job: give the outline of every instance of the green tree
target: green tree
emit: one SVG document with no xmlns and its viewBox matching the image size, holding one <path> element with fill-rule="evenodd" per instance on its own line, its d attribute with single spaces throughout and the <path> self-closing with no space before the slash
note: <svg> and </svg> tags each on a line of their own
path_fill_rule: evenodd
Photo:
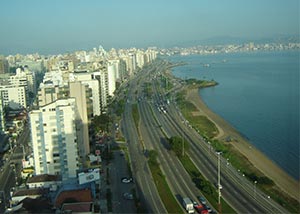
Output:
<svg viewBox="0 0 300 214">
<path fill-rule="evenodd" d="M 174 136 L 170 138 L 169 137 L 168 141 L 172 150 L 173 150 L 178 157 L 180 157 L 189 149 L 189 145 L 187 141 L 186 141 L 182 138 L 178 136 Z"/>
<path fill-rule="evenodd" d="M 157 163 L 157 155 L 158 155 L 156 151 L 154 150 L 150 150 L 149 153 L 149 157 L 148 155 L 149 159 L 149 163 L 152 164 L 156 165 Z"/>
<path fill-rule="evenodd" d="M 96 132 L 102 131 L 107 132 L 108 132 L 109 128 L 110 118 L 108 114 L 103 114 L 99 116 L 94 116 L 93 120 L 92 121 L 92 125 Z"/>
</svg>

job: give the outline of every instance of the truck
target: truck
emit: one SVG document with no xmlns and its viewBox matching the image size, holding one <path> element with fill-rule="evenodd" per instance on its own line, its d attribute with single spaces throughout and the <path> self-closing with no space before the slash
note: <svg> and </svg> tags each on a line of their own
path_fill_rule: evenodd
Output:
<svg viewBox="0 0 300 214">
<path fill-rule="evenodd" d="M 187 198 L 183 198 L 183 206 L 188 213 L 194 213 L 194 208 L 193 203 L 190 198 L 186 197 Z"/>
</svg>

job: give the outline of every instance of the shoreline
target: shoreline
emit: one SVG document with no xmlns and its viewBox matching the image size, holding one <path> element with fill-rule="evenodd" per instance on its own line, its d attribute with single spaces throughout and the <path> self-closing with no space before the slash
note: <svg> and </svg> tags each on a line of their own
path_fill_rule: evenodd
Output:
<svg viewBox="0 0 300 214">
<path fill-rule="evenodd" d="M 253 146 L 253 145 L 225 120 L 211 110 L 207 106 L 202 99 L 199 92 L 201 89 L 197 88 L 187 89 L 186 99 L 195 105 L 201 115 L 205 116 L 214 123 L 219 131 L 219 135 L 215 138 L 224 142 L 226 137 L 231 136 L 229 137 L 235 141 L 231 141 L 231 145 L 247 158 L 255 167 L 268 177 L 273 180 L 276 185 L 283 191 L 300 202 L 299 196 L 300 182 L 298 181 L 288 174 L 274 162 L 259 150 Z"/>
</svg>

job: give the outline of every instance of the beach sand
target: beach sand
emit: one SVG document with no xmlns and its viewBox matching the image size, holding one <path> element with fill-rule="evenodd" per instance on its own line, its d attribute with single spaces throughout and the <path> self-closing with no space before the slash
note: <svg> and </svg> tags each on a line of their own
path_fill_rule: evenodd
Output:
<svg viewBox="0 0 300 214">
<path fill-rule="evenodd" d="M 200 114 L 208 117 L 211 121 L 215 123 L 219 131 L 217 138 L 221 140 L 229 137 L 234 140 L 231 144 L 240 152 L 258 169 L 264 174 L 268 177 L 273 180 L 280 189 L 284 191 L 292 197 L 299 201 L 300 183 L 290 176 L 264 154 L 249 143 L 245 138 L 241 136 L 237 130 L 236 130 L 227 122 L 208 108 L 201 98 L 198 92 L 199 89 L 191 89 L 187 91 L 186 98 L 196 106 Z"/>
</svg>

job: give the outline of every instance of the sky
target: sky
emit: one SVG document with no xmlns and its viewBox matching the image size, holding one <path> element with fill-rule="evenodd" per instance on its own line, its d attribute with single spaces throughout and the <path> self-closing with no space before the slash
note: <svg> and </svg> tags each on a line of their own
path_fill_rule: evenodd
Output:
<svg viewBox="0 0 300 214">
<path fill-rule="evenodd" d="M 299 35 L 299 13 L 300 9 L 299 0 L 47 0 L 0 0 L 0 55 L 33 53 L 50 54 L 63 53 L 81 49 L 89 49 L 102 45 L 107 51 L 111 48 L 123 48 L 138 47 L 143 48 L 151 46 L 163 47 L 176 46 L 176 44 L 195 43 L 205 39 L 226 37 L 255 39 L 285 35 Z"/>
</svg>

